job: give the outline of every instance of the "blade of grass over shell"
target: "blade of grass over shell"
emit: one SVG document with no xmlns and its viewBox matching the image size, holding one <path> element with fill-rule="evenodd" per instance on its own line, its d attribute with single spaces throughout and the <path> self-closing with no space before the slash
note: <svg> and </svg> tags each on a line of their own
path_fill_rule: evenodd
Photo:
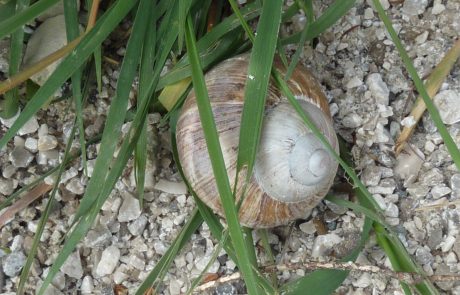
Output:
<svg viewBox="0 0 460 295">
<path fill-rule="evenodd" d="M 254 39 L 253 48 L 250 57 L 245 88 L 244 99 L 244 104 L 242 114 L 239 140 L 237 166 L 238 171 L 245 166 L 247 167 L 247 182 L 251 177 L 261 133 L 265 105 L 273 60 L 277 43 L 277 38 L 281 20 L 282 5 L 282 1 L 270 1 L 264 3 L 257 29 L 257 34 Z"/>
<path fill-rule="evenodd" d="M 213 170 L 218 190 L 221 200 L 228 226 L 231 239 L 236 250 L 236 254 L 242 271 L 249 294 L 259 294 L 259 287 L 256 285 L 255 274 L 249 262 L 249 251 L 254 251 L 254 248 L 249 249 L 245 247 L 244 237 L 239 224 L 237 211 L 235 205 L 219 141 L 211 107 L 197 50 L 191 18 L 189 15 L 186 24 L 185 38 L 191 66 L 192 70 L 192 77 L 197 103 L 198 109 Z"/>
<path fill-rule="evenodd" d="M 23 26 L 21 26 L 11 34 L 10 45 L 10 52 L 8 74 L 9 77 L 14 76 L 19 70 L 22 60 L 23 47 L 24 35 L 24 30 Z M 2 112 L 0 114 L 1 117 L 6 118 L 10 118 L 17 114 L 19 107 L 19 102 L 18 89 L 14 88 L 5 94 L 5 99 Z M 15 14 L 21 13 L 24 10 L 29 6 L 30 0 L 18 0 L 16 4 L 16 10 Z"/>
<path fill-rule="evenodd" d="M 177 255 L 183 247 L 190 239 L 202 223 L 204 221 L 196 208 L 192 213 L 187 222 L 183 227 L 178 235 L 166 252 L 158 262 L 153 269 L 139 287 L 136 291 L 135 295 L 143 295 L 158 281 L 167 271 Z"/>
<path fill-rule="evenodd" d="M 72 93 L 75 107 L 76 119 L 76 123 L 78 127 L 79 133 L 79 140 L 82 151 L 81 155 L 84 169 L 86 176 L 87 174 L 87 170 L 85 134 L 83 123 L 83 108 L 82 106 L 83 102 L 83 98 L 81 90 L 82 76 L 82 67 L 79 67 L 71 77 L 72 87 Z M 79 25 L 78 20 L 78 12 L 77 5 L 75 1 L 64 1 L 64 14 L 65 18 L 66 30 L 67 41 L 70 42 L 78 37 L 80 33 Z"/>
<path fill-rule="evenodd" d="M 440 116 L 439 112 L 430 98 L 415 68 L 402 43 L 392 25 L 391 21 L 385 12 L 379 0 L 373 0 L 374 5 L 380 18 L 384 24 L 396 47 L 408 73 L 413 81 L 416 88 L 419 94 L 423 99 L 429 113 L 448 150 L 450 155 L 458 170 L 460 170 L 460 151 L 450 135 Z"/>
<path fill-rule="evenodd" d="M 42 13 L 58 2 L 60 0 L 40 0 L 35 3 L 28 8 L 6 19 L 0 23 L 0 39 L 4 38 L 7 35 L 12 33 L 19 28 L 29 22 L 33 20 Z"/>
<path fill-rule="evenodd" d="M 36 93 L 25 107 L 15 122 L 4 135 L 0 140 L 0 148 L 4 147 L 9 140 L 13 138 L 16 133 L 30 118 L 33 115 L 49 101 L 49 99 L 55 92 L 85 61 L 88 56 L 93 52 L 94 48 L 103 42 L 108 35 L 130 10 L 137 1 L 118 1 L 97 21 L 95 28 L 85 35 L 77 47 L 73 50 L 71 54 L 62 61 L 54 72 L 45 83 Z"/>
<path fill-rule="evenodd" d="M 119 153 L 117 161 L 114 161 L 112 169 L 109 169 L 110 161 L 112 159 L 113 153 L 108 145 L 113 142 L 117 143 L 117 139 L 120 135 L 120 131 L 126 109 L 126 105 L 139 61 L 145 30 L 152 8 L 152 2 L 148 0 L 141 0 L 134 20 L 133 31 L 129 39 L 126 50 L 125 58 L 121 67 L 115 98 L 112 102 L 107 121 L 102 138 L 101 146 L 101 150 L 95 164 L 94 172 L 88 184 L 88 186 L 79 208 L 75 216 L 77 222 L 74 228 L 68 235 L 65 243 L 49 271 L 40 289 L 38 295 L 43 294 L 47 287 L 51 282 L 67 258 L 74 250 L 77 244 L 87 232 L 90 228 L 102 205 L 108 196 L 132 152 L 136 143 L 131 141 L 130 135 L 125 140 Z M 106 171 L 101 177 L 96 177 L 97 167 Z M 102 154 L 108 159 L 107 163 L 100 163 Z M 120 116 L 122 122 L 119 122 L 110 116 Z M 116 113 L 118 108 L 123 108 L 123 114 Z M 113 135 L 107 144 L 107 134 Z M 142 128 L 137 128 L 137 135 L 138 137 Z M 89 199 L 88 193 L 92 193 L 93 200 Z M 83 206 L 88 206 L 85 210 L 81 210 Z"/>
<path fill-rule="evenodd" d="M 325 137 L 313 123 L 289 90 L 286 83 L 277 72 L 273 71 L 273 75 L 282 92 L 286 95 L 289 101 L 295 110 L 319 141 L 320 140 L 324 147 L 329 153 L 340 165 L 350 177 L 353 183 L 357 188 L 359 192 L 358 196 L 360 203 L 372 211 L 378 216 L 379 220 L 384 220 L 383 213 L 378 204 L 366 188 L 357 175 L 353 170 L 333 149 Z M 400 258 L 404 258 L 407 263 L 407 266 L 411 268 L 411 272 L 415 272 L 425 277 L 423 270 L 415 264 L 389 225 L 383 222 L 379 223 L 385 230 L 386 235 L 394 248 L 397 249 Z M 431 283 L 427 278 L 420 284 L 415 286 L 419 291 L 423 288 L 418 285 L 423 285 L 424 290 L 426 288 L 435 290 Z"/>
</svg>

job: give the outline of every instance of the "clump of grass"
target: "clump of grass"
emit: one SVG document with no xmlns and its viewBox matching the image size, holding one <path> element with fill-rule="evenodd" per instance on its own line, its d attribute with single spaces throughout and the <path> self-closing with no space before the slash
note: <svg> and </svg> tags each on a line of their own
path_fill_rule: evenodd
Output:
<svg viewBox="0 0 460 295">
<path fill-rule="evenodd" d="M 239 146 L 238 170 L 246 169 L 248 182 L 251 174 L 259 141 L 268 82 L 271 76 L 302 118 L 351 178 L 359 203 L 352 203 L 329 196 L 329 200 L 366 216 L 358 245 L 343 261 L 355 260 L 373 229 L 379 243 L 390 259 L 394 270 L 418 274 L 423 279 L 413 286 L 401 283 L 404 292 L 410 295 L 412 287 L 422 294 L 438 294 L 436 290 L 402 245 L 397 236 L 385 221 L 381 210 L 355 172 L 345 150 L 339 155 L 333 150 L 290 93 L 285 81 L 297 64 L 304 44 L 311 41 L 336 23 L 356 2 L 352 0 L 336 0 L 320 15 L 314 15 L 312 0 L 298 1 L 283 11 L 283 1 L 252 1 L 241 8 L 234 0 L 230 0 L 231 13 L 224 17 L 227 5 L 222 1 L 118 0 L 111 3 L 105 10 L 99 9 L 97 0 L 86 2 L 90 14 L 85 34 L 79 33 L 76 7 L 72 1 L 65 1 L 65 18 L 69 45 L 57 55 L 50 56 L 48 62 L 66 56 L 52 75 L 24 106 L 16 122 L 0 139 L 0 148 L 5 147 L 22 125 L 49 102 L 49 98 L 66 80 L 71 79 L 76 118 L 74 131 L 79 128 L 82 159 L 86 157 L 86 142 L 82 117 L 86 89 L 83 84 L 83 71 L 93 67 L 100 90 L 101 64 L 101 45 L 123 20 L 129 18 L 133 23 L 114 96 L 112 100 L 103 132 L 97 140 L 101 143 L 93 174 L 82 198 L 72 226 L 58 255 L 38 293 L 42 295 L 65 261 L 88 231 L 130 158 L 134 155 L 139 197 L 142 203 L 146 164 L 146 117 L 150 107 L 160 101 L 170 112 L 164 116 L 170 120 L 175 158 L 177 154 L 174 138 L 175 123 L 180 105 L 192 83 L 196 93 L 201 119 L 206 127 L 204 131 L 228 226 L 226 231 L 216 216 L 195 196 L 197 208 L 192 214 L 171 246 L 135 294 L 143 294 L 161 282 L 175 257 L 204 220 L 207 224 L 213 235 L 240 269 L 249 294 L 299 294 L 306 290 L 317 290 L 315 294 L 331 294 L 349 274 L 346 270 L 317 270 L 292 282 L 280 285 L 271 277 L 266 277 L 259 268 L 250 230 L 239 225 L 234 197 L 226 171 L 202 73 L 226 57 L 252 49 L 248 73 L 255 78 L 248 81 L 244 96 L 253 98 L 245 100 Z M 27 0 L 17 0 L 16 12 L 10 16 L 1 11 L 14 11 L 11 0 L 0 5 L 0 38 L 11 36 L 10 81 L 0 82 L 0 93 L 8 92 L 2 115 L 6 117 L 16 113 L 20 98 L 16 87 L 11 81 L 21 82 L 31 76 L 31 72 L 19 71 L 24 34 L 21 27 L 55 4 L 58 0 L 39 0 L 29 7 Z M 448 148 L 454 162 L 460 167 L 459 152 L 441 121 L 425 90 L 378 0 L 373 0 L 380 17 L 385 24 L 411 76 Z M 19 292 L 22 293 L 48 211 L 54 200 L 60 175 L 73 156 L 68 152 L 74 136 L 70 137 L 63 162 L 45 175 L 55 175 L 57 180 L 42 218 L 26 265 L 22 271 Z M 278 36 L 279 27 L 301 10 L 309 17 L 303 31 L 283 39 Z M 132 84 L 137 75 L 139 79 L 137 103 L 128 135 L 123 137 L 121 127 L 126 119 L 126 109 Z M 285 44 L 296 44 L 297 48 L 284 78 L 272 68 L 273 56 L 277 53 L 283 58 Z M 168 59 L 175 61 L 174 67 L 164 75 L 160 75 Z M 5 209 L 20 193 L 14 193 L 0 207 Z M 255 35 L 248 23 L 258 19 Z M 115 156 L 118 141 L 122 145 Z M 34 69 L 39 70 L 44 67 L 44 62 Z M 34 181 L 29 188 L 39 183 Z"/>
</svg>

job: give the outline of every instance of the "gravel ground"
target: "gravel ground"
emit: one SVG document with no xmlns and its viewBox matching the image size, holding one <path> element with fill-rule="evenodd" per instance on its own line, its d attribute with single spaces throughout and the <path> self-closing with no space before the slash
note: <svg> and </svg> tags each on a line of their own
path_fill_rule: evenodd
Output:
<svg viewBox="0 0 460 295">
<path fill-rule="evenodd" d="M 460 176 L 429 116 L 425 115 L 410 140 L 410 147 L 396 159 L 393 151 L 394 143 L 403 125 L 413 123 L 407 115 L 415 98 L 413 86 L 393 44 L 369 2 L 360 0 L 343 19 L 311 46 L 305 46 L 301 60 L 317 76 L 329 98 L 337 132 L 353 145 L 352 152 L 361 178 L 385 212 L 387 222 L 393 226 L 409 252 L 429 275 L 460 274 L 459 212 L 455 205 L 460 196 Z M 161 114 L 150 114 L 149 119 L 149 152 L 145 204 L 141 210 L 135 198 L 135 185 L 132 160 L 104 206 L 94 226 L 65 264 L 46 294 L 115 294 L 124 288 L 131 294 L 163 255 L 194 208 L 193 198 L 188 194 L 172 159 L 169 129 L 159 125 Z M 70 131 L 73 115 L 66 113 L 67 104 L 60 101 L 42 110 L 26 124 L 7 148 L 0 151 L 0 201 L 59 162 Z M 322 261 L 335 260 L 344 256 L 355 246 L 364 220 L 362 216 L 324 201 L 313 211 L 312 216 L 289 227 L 281 227 L 270 230 L 269 239 L 279 264 L 296 263 L 304 260 Z M 389 1 L 382 1 L 420 75 L 426 76 L 449 49 L 460 30 L 460 1 L 422 0 Z M 60 248 L 62 238 L 67 231 L 88 179 L 83 173 L 81 163 L 75 162 L 64 174 L 57 197 L 58 201 L 47 224 L 28 285 L 28 290 L 34 290 L 42 281 Z M 13 294 L 47 198 L 41 198 L 20 212 L 0 230 L 0 245 L 11 250 L 10 255 L 0 248 L 0 294 Z M 180 294 L 187 291 L 192 279 L 202 271 L 210 260 L 217 243 L 204 224 L 174 261 L 160 290 L 160 294 Z M 435 99 L 450 133 L 456 142 L 460 142 L 460 69 L 457 62 Z M 105 64 L 102 93 L 92 95 L 85 111 L 85 134 L 89 138 L 101 131 L 120 68 Z M 403 294 L 397 281 L 381 273 L 353 272 L 338 290 L 338 294 Z M 388 268 L 390 264 L 384 253 L 377 245 L 375 237 L 371 237 L 357 263 Z M 235 272 L 235 265 L 223 251 L 207 272 L 227 277 Z M 239 280 L 206 291 L 218 294 L 236 294 L 245 292 Z M 460 283 L 452 281 L 435 283 L 444 294 L 460 294 Z M 281 28 L 283 36 L 300 30 L 305 22 L 304 15 L 297 15 L 292 24 Z M 279 272 L 280 280 L 291 280 L 306 273 L 302 268 Z M 88 148 L 89 170 L 91 174 L 99 146 L 93 145 Z M 7 66 L 4 42 L 0 44 L 0 71 L 5 72 Z M 0 134 L 10 126 L 11 121 L 2 120 Z M 323 1 L 323 6 L 314 8 L 322 11 L 331 1 Z M 336 190 L 335 195 L 348 199 L 348 195 Z M 287 46 L 288 54 L 292 54 L 296 46 Z"/>
</svg>

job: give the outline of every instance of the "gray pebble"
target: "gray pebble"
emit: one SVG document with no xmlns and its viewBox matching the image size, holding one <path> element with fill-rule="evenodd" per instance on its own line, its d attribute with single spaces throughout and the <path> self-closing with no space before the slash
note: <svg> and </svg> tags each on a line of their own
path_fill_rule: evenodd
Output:
<svg viewBox="0 0 460 295">
<path fill-rule="evenodd" d="M 13 165 L 14 166 L 18 168 L 24 168 L 29 166 L 29 165 L 32 161 L 34 157 L 31 153 L 24 148 L 22 147 L 15 147 L 9 156 L 9 159 Z"/>
<path fill-rule="evenodd" d="M 12 252 L 4 259 L 2 264 L 3 270 L 3 271 L 6 275 L 10 277 L 14 277 L 17 276 L 24 265 L 26 261 L 26 256 L 21 252 Z"/>
</svg>

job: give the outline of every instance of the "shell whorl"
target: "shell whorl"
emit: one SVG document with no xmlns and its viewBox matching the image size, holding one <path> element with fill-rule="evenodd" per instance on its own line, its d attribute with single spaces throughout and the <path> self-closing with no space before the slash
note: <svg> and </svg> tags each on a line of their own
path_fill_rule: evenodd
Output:
<svg viewBox="0 0 460 295">
<path fill-rule="evenodd" d="M 245 226 L 260 228 L 278 226 L 299 218 L 306 218 L 311 210 L 318 204 L 330 188 L 337 169 L 337 164 L 324 149 L 322 145 L 303 122 L 277 88 L 270 82 L 267 99 L 266 114 L 264 118 L 260 143 L 253 174 L 239 212 L 240 222 Z M 222 150 L 231 186 L 234 186 L 238 148 L 240 125 L 249 55 L 242 55 L 225 61 L 206 74 L 205 78 Z M 179 157 L 185 176 L 199 197 L 215 212 L 223 217 L 223 211 L 215 182 L 198 112 L 193 90 L 186 99 L 177 124 L 176 135 Z M 338 150 L 337 139 L 333 129 L 327 102 L 319 86 L 311 74 L 301 67 L 297 67 L 294 71 L 288 85 L 303 107 L 334 148 Z M 246 176 L 244 171 L 239 174 L 236 198 L 242 195 L 243 185 Z M 279 70 L 284 71 L 280 63 L 274 63 Z"/>
</svg>

